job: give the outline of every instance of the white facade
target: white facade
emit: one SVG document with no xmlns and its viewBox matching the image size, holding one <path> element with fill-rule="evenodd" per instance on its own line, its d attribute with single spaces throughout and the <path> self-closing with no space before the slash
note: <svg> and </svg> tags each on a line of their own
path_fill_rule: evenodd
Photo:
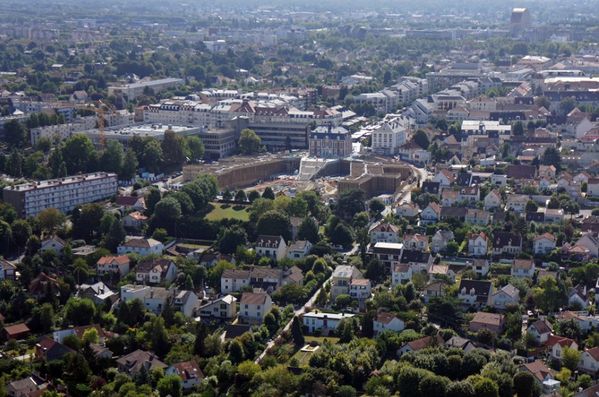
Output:
<svg viewBox="0 0 599 397">
<path fill-rule="evenodd" d="M 303 315 L 303 325 L 307 328 L 309 333 L 313 333 L 316 331 L 332 331 L 336 330 L 340 323 L 343 319 L 350 318 L 354 317 L 354 314 L 342 313 L 339 314 L 335 313 L 310 312 Z"/>
<path fill-rule="evenodd" d="M 43 210 L 49 208 L 56 208 L 65 214 L 80 205 L 109 198 L 117 193 L 117 176 L 113 173 L 98 172 L 58 179 L 46 180 L 5 187 L 3 193 L 4 200 L 15 208 L 19 216 L 24 217 L 34 216 Z"/>
<path fill-rule="evenodd" d="M 544 255 L 549 253 L 556 248 L 556 241 L 554 237 L 544 236 L 544 235 L 538 237 L 534 239 L 533 244 L 533 250 L 535 254 L 540 255 Z"/>
<path fill-rule="evenodd" d="M 236 316 L 237 312 L 237 299 L 231 295 L 227 295 L 223 297 L 208 303 L 198 308 L 200 317 L 211 317 L 221 319 L 232 319 Z"/>
<path fill-rule="evenodd" d="M 159 255 L 164 251 L 164 245 L 160 242 L 154 239 L 134 238 L 130 238 L 125 242 L 117 247 L 117 251 L 119 255 L 123 255 L 131 253 L 135 253 L 141 256 L 147 256 L 152 254 Z"/>
</svg>

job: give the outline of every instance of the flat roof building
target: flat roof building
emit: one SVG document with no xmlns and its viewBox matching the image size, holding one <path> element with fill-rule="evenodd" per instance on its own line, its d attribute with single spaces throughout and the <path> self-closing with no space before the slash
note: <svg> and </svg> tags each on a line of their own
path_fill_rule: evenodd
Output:
<svg viewBox="0 0 599 397">
<path fill-rule="evenodd" d="M 155 94 L 159 93 L 168 89 L 176 87 L 184 83 L 183 79 L 176 78 L 165 78 L 155 80 L 141 81 L 134 83 L 118 85 L 113 85 L 108 87 L 108 96 L 121 94 L 127 98 L 127 100 L 133 100 L 144 93 L 145 90 L 150 90 Z"/>
<path fill-rule="evenodd" d="M 117 175 L 113 173 L 99 172 L 62 178 L 25 183 L 4 188 L 3 195 L 4 201 L 12 205 L 21 217 L 35 216 L 44 209 L 55 208 L 65 213 L 80 205 L 108 198 L 117 193 Z"/>
</svg>

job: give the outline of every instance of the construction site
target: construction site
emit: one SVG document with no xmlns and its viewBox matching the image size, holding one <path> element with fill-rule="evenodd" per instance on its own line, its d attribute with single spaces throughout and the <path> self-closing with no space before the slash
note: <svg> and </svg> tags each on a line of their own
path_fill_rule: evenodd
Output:
<svg viewBox="0 0 599 397">
<path fill-rule="evenodd" d="M 337 159 L 322 159 L 305 157 L 305 153 L 293 153 L 291 154 L 271 154 L 259 156 L 234 156 L 212 163 L 186 165 L 183 169 L 183 181 L 188 182 L 203 174 L 215 175 L 221 190 L 228 190 L 242 189 L 262 191 L 268 187 L 272 188 L 276 193 L 281 192 L 293 196 L 296 192 L 308 190 L 317 190 L 324 199 L 333 199 L 341 192 L 353 189 L 363 190 L 368 198 L 384 194 L 396 194 L 406 185 L 414 182 L 416 177 L 412 166 L 398 160 L 383 157 L 367 156 L 359 158 Z"/>
</svg>

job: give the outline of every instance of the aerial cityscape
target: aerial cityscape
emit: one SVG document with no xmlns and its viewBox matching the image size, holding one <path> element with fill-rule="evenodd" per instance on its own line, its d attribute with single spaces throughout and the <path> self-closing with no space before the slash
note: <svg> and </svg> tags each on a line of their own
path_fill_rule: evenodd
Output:
<svg viewBox="0 0 599 397">
<path fill-rule="evenodd" d="M 368 0 L 102 0 L 2 0 L 0 12 L 0 397 L 180 397 L 259 396 L 482 397 L 599 397 L 599 0 Z"/>
</svg>

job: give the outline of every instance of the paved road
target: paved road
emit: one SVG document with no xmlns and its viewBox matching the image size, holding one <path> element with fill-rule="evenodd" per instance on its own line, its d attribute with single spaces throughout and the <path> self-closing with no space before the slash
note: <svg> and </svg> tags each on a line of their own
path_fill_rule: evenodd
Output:
<svg viewBox="0 0 599 397">
<path fill-rule="evenodd" d="M 326 285 L 330 283 L 332 276 L 325 281 L 322 285 L 310 298 L 303 306 L 298 309 L 294 311 L 294 315 L 291 319 L 285 326 L 277 335 L 277 336 L 269 341 L 266 346 L 263 352 L 256 358 L 255 363 L 259 364 L 266 355 L 275 345 L 277 340 L 281 338 L 282 333 L 290 329 L 293 321 L 293 318 L 298 317 L 305 313 L 307 309 L 313 306 L 317 299 L 320 292 Z"/>
</svg>

